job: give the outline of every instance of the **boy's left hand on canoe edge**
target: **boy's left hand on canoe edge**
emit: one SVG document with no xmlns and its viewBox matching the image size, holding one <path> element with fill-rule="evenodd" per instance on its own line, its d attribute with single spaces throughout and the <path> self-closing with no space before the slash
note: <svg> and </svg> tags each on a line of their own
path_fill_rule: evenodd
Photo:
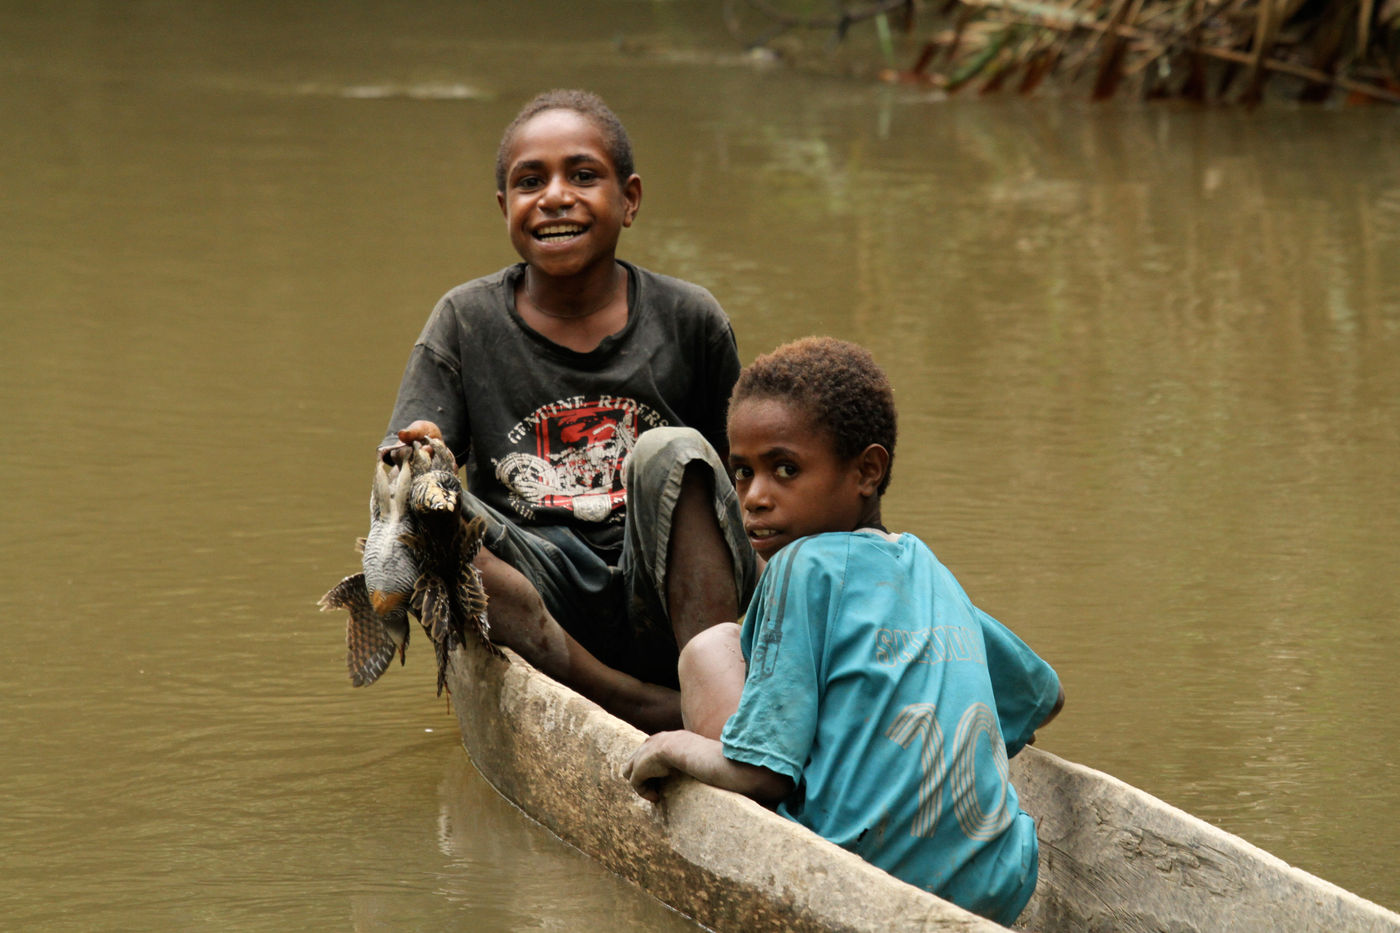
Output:
<svg viewBox="0 0 1400 933">
<path fill-rule="evenodd" d="M 622 768 L 622 777 L 629 782 L 639 795 L 653 803 L 659 802 L 661 797 L 660 784 L 676 770 L 666 751 L 668 733 L 662 732 L 648 737 Z"/>
</svg>

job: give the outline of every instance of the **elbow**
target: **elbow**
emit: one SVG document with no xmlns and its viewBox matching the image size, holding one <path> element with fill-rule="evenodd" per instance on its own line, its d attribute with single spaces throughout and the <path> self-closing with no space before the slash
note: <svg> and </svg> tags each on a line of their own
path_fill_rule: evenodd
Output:
<svg viewBox="0 0 1400 933">
<path fill-rule="evenodd" d="M 761 803 L 771 806 L 775 805 L 790 794 L 795 784 L 791 779 L 767 768 L 753 765 L 753 772 L 746 794 Z"/>
<path fill-rule="evenodd" d="M 1060 714 L 1065 702 L 1065 694 L 1062 684 L 1058 690 L 1057 698 L 1052 708 L 1036 728 L 1025 741 L 1025 745 L 1035 745 L 1038 730 L 1053 721 Z M 1021 750 L 1021 746 L 1014 746 L 1008 743 L 1007 750 L 1008 757 L 1013 757 Z"/>
<path fill-rule="evenodd" d="M 1065 693 L 1062 685 L 1060 685 L 1058 695 L 1055 703 L 1053 707 L 1041 724 L 1042 727 L 1056 718 L 1060 713 L 1065 703 Z"/>
</svg>

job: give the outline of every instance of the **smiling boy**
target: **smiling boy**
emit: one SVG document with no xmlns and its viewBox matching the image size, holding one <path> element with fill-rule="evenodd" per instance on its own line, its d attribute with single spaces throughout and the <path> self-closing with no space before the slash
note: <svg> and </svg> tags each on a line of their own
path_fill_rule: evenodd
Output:
<svg viewBox="0 0 1400 933">
<path fill-rule="evenodd" d="M 1004 924 L 1014 921 L 1035 889 L 1038 846 L 1033 819 L 1019 808 L 1006 764 L 1063 705 L 1057 674 L 1014 634 L 973 605 L 950 573 L 913 534 L 890 535 L 881 525 L 880 499 L 888 485 L 897 429 L 890 383 L 868 353 L 853 343 L 808 337 L 757 359 L 737 383 L 729 410 L 730 463 L 750 542 L 768 561 L 743 625 L 716 626 L 690 642 L 679 659 L 686 729 L 649 737 L 626 765 L 623 776 L 648 800 L 660 799 L 659 780 L 676 771 L 777 805 L 778 811 L 900 878 Z"/>
<path fill-rule="evenodd" d="M 556 343 L 584 354 L 596 348 L 603 338 L 620 331 L 627 322 L 627 269 L 615 261 L 615 250 L 623 229 L 631 226 L 641 203 L 641 181 L 629 165 L 615 167 L 599 125 L 577 110 L 555 108 L 542 111 L 516 128 L 498 183 L 497 199 L 513 246 L 526 265 L 515 294 L 517 313 L 530 328 Z"/>
<path fill-rule="evenodd" d="M 733 620 L 746 604 L 757 572 L 723 461 L 727 448 L 723 410 L 740 366 L 732 328 L 716 300 L 705 289 L 616 259 L 619 236 L 637 217 L 643 193 L 625 128 L 597 96 L 581 91 L 550 91 L 529 102 L 503 133 L 496 161 L 497 202 L 521 262 L 453 289 L 438 302 L 409 357 L 381 455 L 401 459 L 413 440 L 440 435 L 466 470 L 469 509 L 486 519 L 485 546 L 476 561 L 488 591 L 493 638 L 514 648 L 539 668 L 646 730 L 680 725 L 675 665 L 679 648 L 714 622 Z"/>
</svg>

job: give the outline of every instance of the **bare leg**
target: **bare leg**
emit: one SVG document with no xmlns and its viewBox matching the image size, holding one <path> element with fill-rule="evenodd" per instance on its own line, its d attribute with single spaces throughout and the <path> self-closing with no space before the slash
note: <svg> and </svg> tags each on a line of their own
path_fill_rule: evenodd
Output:
<svg viewBox="0 0 1400 933">
<path fill-rule="evenodd" d="M 474 562 L 483 575 L 488 596 L 492 640 L 511 648 L 546 675 L 576 690 L 610 712 L 650 733 L 680 726 L 680 701 L 677 691 L 643 681 L 602 664 L 565 631 L 548 612 L 537 590 L 518 570 L 483 548 Z"/>
<path fill-rule="evenodd" d="M 738 595 L 735 589 L 733 561 L 714 512 L 712 478 L 706 470 L 694 463 L 686 468 L 672 523 L 667 562 L 666 589 L 668 609 L 678 647 L 682 649 L 700 632 L 719 622 L 731 622 L 738 618 Z"/>
<path fill-rule="evenodd" d="M 681 652 L 678 668 L 681 691 L 681 708 L 685 728 L 706 737 L 718 739 L 725 723 L 737 708 L 745 679 L 746 669 L 740 646 L 740 627 L 736 622 L 716 624 L 694 637 Z"/>
</svg>

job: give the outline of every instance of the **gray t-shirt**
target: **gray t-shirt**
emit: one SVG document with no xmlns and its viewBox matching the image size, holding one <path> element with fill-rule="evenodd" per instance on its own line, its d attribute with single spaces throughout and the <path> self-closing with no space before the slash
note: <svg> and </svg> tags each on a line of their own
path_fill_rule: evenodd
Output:
<svg viewBox="0 0 1400 933">
<path fill-rule="evenodd" d="M 701 287 L 622 262 L 629 274 L 627 324 L 588 353 L 557 345 L 526 325 L 517 313 L 513 294 L 525 267 L 523 262 L 454 288 L 439 301 L 411 352 L 385 439 L 418 418 L 437 422 L 449 447 L 465 468 L 468 488 L 503 514 L 525 526 L 558 524 L 574 528 L 597 550 L 612 552 L 620 546 L 625 505 L 623 462 L 641 432 L 661 425 L 693 426 L 724 456 L 726 406 L 740 367 L 733 330 L 715 298 Z"/>
</svg>

